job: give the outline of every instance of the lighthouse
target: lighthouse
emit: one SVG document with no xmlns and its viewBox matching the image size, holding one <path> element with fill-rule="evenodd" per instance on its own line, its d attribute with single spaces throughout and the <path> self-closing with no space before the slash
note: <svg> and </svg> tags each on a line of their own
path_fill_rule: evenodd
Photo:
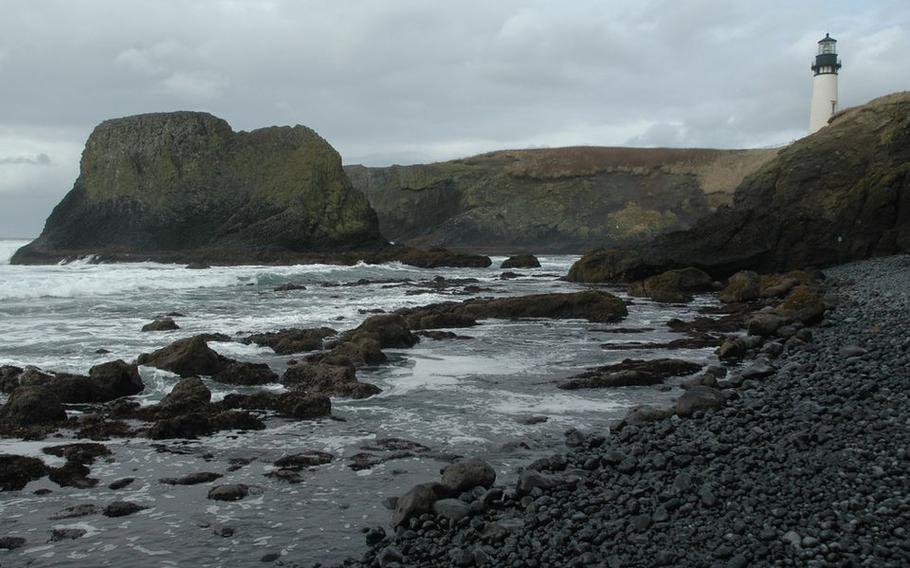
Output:
<svg viewBox="0 0 910 568">
<path fill-rule="evenodd" d="M 811 68 L 814 74 L 809 127 L 809 134 L 815 133 L 826 125 L 837 109 L 838 95 L 838 87 L 837 83 L 838 71 L 841 67 L 836 50 L 836 40 L 826 33 L 825 37 L 818 42 L 818 52 Z"/>
</svg>

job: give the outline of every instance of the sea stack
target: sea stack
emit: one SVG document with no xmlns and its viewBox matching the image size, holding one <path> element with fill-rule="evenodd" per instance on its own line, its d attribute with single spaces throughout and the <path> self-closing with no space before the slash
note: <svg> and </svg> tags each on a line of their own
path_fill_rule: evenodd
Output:
<svg viewBox="0 0 910 568">
<path fill-rule="evenodd" d="M 377 218 L 364 195 L 353 189 L 342 168 L 339 153 L 313 130 L 304 126 L 263 128 L 249 132 L 234 132 L 226 121 L 205 112 L 175 112 L 138 115 L 105 121 L 95 128 L 87 141 L 74 187 L 53 210 L 39 238 L 17 251 L 11 262 L 23 264 L 50 263 L 93 254 L 109 260 L 150 260 L 184 262 L 203 259 L 208 262 L 287 262 L 355 251 L 376 251 L 388 245 L 379 232 Z"/>
</svg>

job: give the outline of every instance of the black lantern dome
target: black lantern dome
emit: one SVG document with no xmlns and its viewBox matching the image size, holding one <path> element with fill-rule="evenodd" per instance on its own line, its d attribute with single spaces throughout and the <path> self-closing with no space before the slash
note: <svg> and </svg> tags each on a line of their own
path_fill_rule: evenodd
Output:
<svg viewBox="0 0 910 568">
<path fill-rule="evenodd" d="M 818 42 L 818 53 L 814 64 L 811 68 L 815 75 L 828 74 L 837 74 L 842 65 L 837 56 L 836 45 L 837 41 L 826 33 L 826 36 Z"/>
</svg>

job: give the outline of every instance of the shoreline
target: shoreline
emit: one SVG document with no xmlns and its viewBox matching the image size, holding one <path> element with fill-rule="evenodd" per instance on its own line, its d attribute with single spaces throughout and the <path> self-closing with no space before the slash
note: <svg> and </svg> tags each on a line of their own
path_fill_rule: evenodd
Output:
<svg viewBox="0 0 910 568">
<path fill-rule="evenodd" d="M 907 382 L 910 371 L 910 341 L 902 333 L 910 307 L 910 257 L 892 256 L 827 268 L 828 299 L 836 302 L 806 345 L 745 367 L 769 366 L 745 381 L 719 380 L 727 404 L 715 411 L 625 425 L 603 436 L 599 433 L 567 436 L 568 451 L 536 462 L 518 473 L 519 484 L 480 492 L 475 513 L 452 523 L 429 513 L 421 515 L 383 538 L 386 529 L 366 533 L 372 548 L 362 560 L 348 559 L 343 565 L 474 566 L 564 566 L 568 557 L 578 566 L 753 566 L 775 564 L 900 566 L 910 562 L 910 541 L 906 527 L 910 510 L 907 439 Z M 500 499 L 483 498 L 494 490 L 503 495 Z"/>
</svg>

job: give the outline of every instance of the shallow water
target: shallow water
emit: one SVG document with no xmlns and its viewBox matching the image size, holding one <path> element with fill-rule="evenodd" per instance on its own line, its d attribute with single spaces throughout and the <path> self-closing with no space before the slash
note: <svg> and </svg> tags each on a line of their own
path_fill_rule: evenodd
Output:
<svg viewBox="0 0 910 568">
<path fill-rule="evenodd" d="M 482 456 L 507 478 L 514 467 L 560 447 L 566 428 L 604 429 L 634 404 L 670 401 L 674 395 L 651 388 L 560 391 L 553 382 L 592 365 L 603 365 L 626 358 L 676 357 L 711 362 L 711 350 L 604 352 L 601 342 L 664 341 L 677 337 L 662 324 L 672 317 L 691 317 L 695 309 L 714 300 L 705 297 L 686 307 L 663 306 L 636 299 L 623 323 L 608 325 L 576 320 L 490 320 L 475 328 L 455 330 L 472 340 L 423 341 L 411 349 L 387 350 L 391 365 L 357 371 L 360 380 L 378 384 L 384 392 L 367 400 L 333 400 L 333 419 L 299 423 L 270 418 L 268 430 L 242 434 L 223 432 L 205 440 L 156 444 L 141 439 L 111 440 L 112 459 L 92 466 L 92 476 L 102 480 L 97 489 L 60 488 L 45 478 L 20 491 L 0 494 L 0 536 L 24 536 L 29 542 L 23 549 L 0 553 L 2 566 L 223 566 L 259 565 L 260 556 L 275 551 L 288 563 L 336 562 L 365 550 L 359 527 L 388 523 L 389 512 L 379 503 L 384 496 L 398 495 L 415 483 L 437 478 L 445 463 L 431 458 L 394 460 L 362 472 L 351 471 L 345 458 L 373 439 L 392 436 L 421 442 L 437 453 Z M 577 257 L 541 257 L 542 268 L 522 271 L 522 279 L 500 281 L 499 256 L 491 268 L 426 270 L 396 264 L 344 267 L 326 265 L 217 267 L 200 271 L 156 263 L 101 265 L 79 262 L 58 266 L 9 266 L 8 257 L 25 242 L 0 241 L 0 364 L 35 365 L 46 369 L 86 373 L 90 366 L 117 358 L 128 360 L 179 338 L 205 332 L 239 333 L 324 325 L 344 331 L 366 318 L 357 310 L 398 308 L 471 297 L 441 293 L 409 295 L 415 288 L 402 284 L 323 287 L 322 282 L 341 284 L 363 279 L 423 281 L 442 274 L 447 278 L 477 278 L 495 296 L 578 290 L 581 286 L 557 280 Z M 242 482 L 262 488 L 261 494 L 230 504 L 205 499 L 210 484 L 176 488 L 158 483 L 158 477 L 175 477 L 197 471 L 225 473 L 222 483 Z M 295 485 L 265 477 L 275 459 L 305 449 L 326 450 L 339 456 L 334 463 L 303 472 L 304 482 Z M 146 511 L 114 520 L 99 515 L 53 522 L 47 518 L 65 507 L 90 501 L 102 506 L 119 498 L 149 505 Z M 267 362 L 280 374 L 292 357 L 277 356 L 269 349 L 229 342 L 210 344 L 217 351 L 237 359 Z M 156 402 L 178 379 L 170 373 L 142 367 L 146 403 Z M 0 453 L 41 455 L 40 448 L 67 440 L 36 442 L 0 440 Z M 139 332 L 155 315 L 179 311 L 177 332 Z M 65 527 L 84 528 L 88 534 L 76 540 L 47 543 L 50 529 Z M 130 487 L 114 492 L 105 485 L 122 476 L 138 478 Z M 613 328 L 653 327 L 659 330 L 642 334 L 608 333 Z M 515 420 L 530 414 L 548 416 L 548 422 L 527 426 Z M 307 290 L 277 293 L 272 288 L 288 282 L 307 285 Z M 232 457 L 255 460 L 234 472 L 225 471 Z M 237 389 L 208 382 L 216 398 Z M 214 530 L 225 525 L 237 530 L 232 538 L 217 537 Z M 40 498 L 32 492 L 43 487 L 53 492 Z"/>
</svg>

